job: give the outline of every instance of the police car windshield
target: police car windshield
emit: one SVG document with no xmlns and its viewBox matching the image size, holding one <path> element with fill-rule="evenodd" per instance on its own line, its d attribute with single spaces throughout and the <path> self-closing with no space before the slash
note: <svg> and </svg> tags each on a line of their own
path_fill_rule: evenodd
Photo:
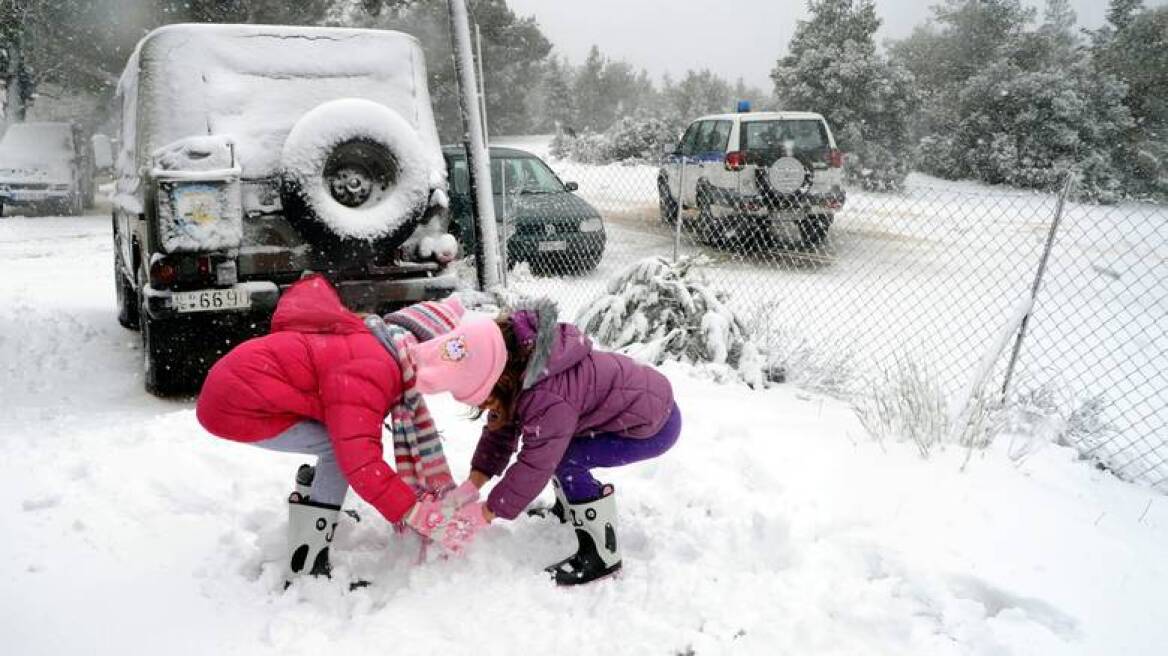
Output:
<svg viewBox="0 0 1168 656">
<path fill-rule="evenodd" d="M 818 151 L 825 149 L 829 146 L 822 122 L 815 120 L 775 120 L 773 121 L 747 121 L 742 123 L 742 150 L 783 150 L 789 146 L 797 152 Z"/>
<path fill-rule="evenodd" d="M 557 193 L 564 191 L 563 186 L 550 169 L 538 159 L 531 157 L 520 157 L 516 158 L 492 158 L 492 187 L 495 195 L 508 194 L 524 194 Z"/>
</svg>

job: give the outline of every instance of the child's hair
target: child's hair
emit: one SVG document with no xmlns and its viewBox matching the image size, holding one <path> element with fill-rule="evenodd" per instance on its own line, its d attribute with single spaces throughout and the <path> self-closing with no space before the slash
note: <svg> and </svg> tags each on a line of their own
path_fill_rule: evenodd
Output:
<svg viewBox="0 0 1168 656">
<path fill-rule="evenodd" d="M 505 425 L 510 423 L 518 399 L 530 353 L 530 349 L 518 343 L 509 315 L 503 314 L 496 318 L 496 322 L 502 333 L 507 354 L 507 360 L 503 371 L 487 398 L 496 401 L 497 407 L 494 411 L 499 415 L 493 418 L 492 424 Z M 476 419 L 482 416 L 484 410 L 480 407 L 474 415 Z"/>
</svg>

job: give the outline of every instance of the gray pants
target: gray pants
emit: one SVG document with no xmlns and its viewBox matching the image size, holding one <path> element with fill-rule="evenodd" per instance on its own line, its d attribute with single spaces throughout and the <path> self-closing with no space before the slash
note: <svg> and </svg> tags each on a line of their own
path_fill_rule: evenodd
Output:
<svg viewBox="0 0 1168 656">
<path fill-rule="evenodd" d="M 348 483 L 338 466 L 331 441 L 324 426 L 316 421 L 307 420 L 296 424 L 274 437 L 251 443 L 258 447 L 274 451 L 289 453 L 297 453 L 317 456 L 318 460 L 315 466 L 315 474 L 309 495 L 310 499 L 316 502 L 338 506 L 342 504 L 348 488 Z"/>
</svg>

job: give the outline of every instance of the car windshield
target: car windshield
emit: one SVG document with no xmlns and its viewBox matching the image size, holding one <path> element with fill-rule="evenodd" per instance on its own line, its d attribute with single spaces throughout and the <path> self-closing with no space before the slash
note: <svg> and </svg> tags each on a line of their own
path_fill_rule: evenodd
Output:
<svg viewBox="0 0 1168 656">
<path fill-rule="evenodd" d="M 789 147 L 797 152 L 824 151 L 829 145 L 825 129 L 821 121 L 813 119 L 802 120 L 747 121 L 742 123 L 742 150 L 780 150 Z"/>
<path fill-rule="evenodd" d="M 505 192 L 509 194 L 524 194 L 557 193 L 563 191 L 563 186 L 550 169 L 541 161 L 533 157 L 505 157 L 492 160 L 492 185 L 494 194 L 499 195 Z"/>
<path fill-rule="evenodd" d="M 13 124 L 0 140 L 0 154 L 27 159 L 35 159 L 39 161 L 49 161 L 59 159 L 67 160 L 72 158 L 72 137 L 70 127 L 65 124 L 43 123 Z"/>
<path fill-rule="evenodd" d="M 494 195 L 502 195 L 505 189 L 507 194 L 526 194 L 559 193 L 564 191 L 562 183 L 542 161 L 534 157 L 520 157 L 496 156 L 491 159 L 492 186 Z M 454 193 L 465 194 L 469 193 L 469 186 L 466 161 L 464 157 L 451 158 L 453 170 L 451 183 Z"/>
</svg>

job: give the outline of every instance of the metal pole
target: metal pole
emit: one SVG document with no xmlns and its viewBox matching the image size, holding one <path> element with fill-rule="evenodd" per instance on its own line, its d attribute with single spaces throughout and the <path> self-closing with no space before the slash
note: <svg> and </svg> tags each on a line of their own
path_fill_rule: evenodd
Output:
<svg viewBox="0 0 1168 656">
<path fill-rule="evenodd" d="M 510 213 L 508 207 L 508 191 L 506 183 L 507 177 L 506 167 L 507 165 L 507 160 L 500 160 L 500 182 L 502 217 L 500 221 L 501 232 L 500 237 L 500 253 L 505 252 L 506 244 L 509 234 L 509 221 Z M 508 284 L 508 275 L 507 268 L 504 264 L 500 269 L 501 283 L 505 289 Z"/>
<path fill-rule="evenodd" d="M 1051 223 L 1044 249 L 1031 289 L 1031 308 L 1025 315 L 1022 320 L 1007 368 L 1001 393 L 1002 399 L 1006 399 L 1016 364 L 1019 358 L 1030 318 L 1032 313 L 1053 246 L 1054 241 L 1063 215 L 1065 204 L 1074 180 L 1074 174 L 1068 171 L 1057 202 L 1056 211 Z"/>
<path fill-rule="evenodd" d="M 478 25 L 476 21 L 475 28 L 476 51 L 478 80 L 479 85 L 477 89 L 479 101 L 479 109 L 482 125 L 484 146 L 489 147 L 489 128 L 487 122 L 487 115 L 485 103 L 485 79 L 483 73 L 483 62 L 481 44 L 481 34 Z"/>
<path fill-rule="evenodd" d="M 451 37 L 458 83 L 461 115 L 464 127 L 464 145 L 466 149 L 469 177 L 475 208 L 475 220 L 477 243 L 476 260 L 480 287 L 485 290 L 497 287 L 500 279 L 500 265 L 498 231 L 493 204 L 489 154 L 487 150 L 480 107 L 476 99 L 477 88 L 474 61 L 472 55 L 468 13 L 465 0 L 448 0 L 451 28 Z"/>
<path fill-rule="evenodd" d="M 684 183 L 685 157 L 683 153 L 680 157 L 679 172 L 678 176 L 679 188 L 675 221 L 675 229 L 673 249 L 673 262 L 677 263 L 680 253 L 680 249 L 682 218 L 682 212 L 684 205 Z"/>
</svg>

